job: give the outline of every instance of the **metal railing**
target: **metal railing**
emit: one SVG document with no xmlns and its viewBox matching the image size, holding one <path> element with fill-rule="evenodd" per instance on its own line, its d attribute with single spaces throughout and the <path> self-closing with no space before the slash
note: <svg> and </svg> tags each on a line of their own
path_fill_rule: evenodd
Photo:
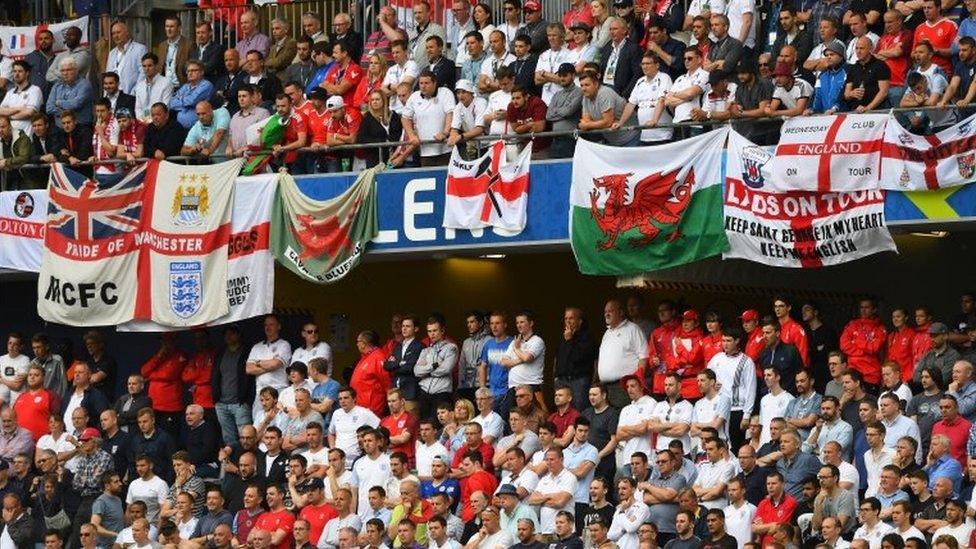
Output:
<svg viewBox="0 0 976 549">
<path fill-rule="evenodd" d="M 515 133 L 483 135 L 471 139 L 477 143 L 486 143 L 501 140 L 507 143 L 522 143 L 534 138 L 566 137 L 595 136 L 619 132 L 650 129 L 648 126 L 630 125 L 614 129 L 546 131 L 521 134 Z M 729 125 L 738 130 L 748 130 L 764 126 L 767 132 L 789 118 L 780 116 L 760 118 L 735 118 L 727 120 L 708 120 L 663 124 L 652 127 L 657 129 L 670 128 L 678 130 L 687 128 L 696 129 Z M 355 151 L 378 148 L 379 160 L 386 163 L 385 152 L 403 146 L 418 145 L 409 141 L 389 141 L 377 143 L 364 143 L 346 144 L 314 149 L 310 147 L 302 147 L 291 152 L 322 154 L 330 152 Z M 869 111 L 865 114 L 907 113 L 918 112 L 959 112 L 960 108 L 948 106 L 944 109 L 937 106 L 914 108 L 892 108 Z M 214 154 L 207 156 L 170 156 L 165 159 L 170 162 L 183 163 L 199 162 L 210 160 L 227 160 L 235 157 L 224 154 Z M 118 165 L 148 162 L 149 158 L 141 157 L 131 161 L 124 159 L 113 159 L 79 162 L 74 166 L 91 167 L 101 165 Z M 8 190 L 7 177 L 10 171 L 27 169 L 36 170 L 49 168 L 51 164 L 25 164 L 17 168 L 8 168 L 0 170 L 0 190 Z M 247 151 L 244 156 L 249 157 L 274 154 L 271 149 Z M 420 145 L 444 143 L 437 140 L 421 140 Z"/>
</svg>

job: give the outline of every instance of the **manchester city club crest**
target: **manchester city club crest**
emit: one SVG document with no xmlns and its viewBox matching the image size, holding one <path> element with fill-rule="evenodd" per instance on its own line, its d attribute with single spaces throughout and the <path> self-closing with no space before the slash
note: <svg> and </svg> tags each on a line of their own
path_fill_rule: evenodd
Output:
<svg viewBox="0 0 976 549">
<path fill-rule="evenodd" d="M 899 182 L 901 187 L 907 188 L 911 182 L 911 177 L 907 167 L 903 167 Z"/>
<path fill-rule="evenodd" d="M 27 218 L 32 214 L 35 208 L 35 202 L 33 196 L 27 192 L 22 192 L 15 198 L 14 209 L 15 215 L 21 218 Z"/>
<path fill-rule="evenodd" d="M 174 261 L 169 264 L 169 287 L 170 305 L 173 312 L 181 318 L 187 319 L 198 313 L 202 304 L 202 265 L 200 261 Z"/>
<path fill-rule="evenodd" d="M 174 195 L 172 207 L 173 222 L 178 225 L 187 226 L 198 226 L 204 223 L 209 210 L 209 200 L 207 184 L 209 179 L 207 175 L 183 174 L 179 177 L 180 183 Z"/>
<path fill-rule="evenodd" d="M 967 179 L 971 178 L 976 172 L 976 153 L 972 151 L 966 153 L 957 155 L 958 172 L 962 178 Z"/>
<path fill-rule="evenodd" d="M 755 146 L 749 146 L 742 149 L 741 153 L 743 170 L 742 177 L 743 183 L 751 188 L 758 189 L 764 187 L 764 178 L 762 174 L 762 169 L 770 159 L 770 154 L 761 147 Z"/>
</svg>

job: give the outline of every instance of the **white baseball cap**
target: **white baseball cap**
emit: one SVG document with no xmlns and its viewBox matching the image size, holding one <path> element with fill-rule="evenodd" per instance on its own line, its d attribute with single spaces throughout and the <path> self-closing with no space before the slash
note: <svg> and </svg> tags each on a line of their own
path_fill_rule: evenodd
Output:
<svg viewBox="0 0 976 549">
<path fill-rule="evenodd" d="M 334 111 L 344 107 L 344 102 L 342 97 L 337 95 L 333 95 L 327 100 L 326 105 L 327 110 Z"/>
<path fill-rule="evenodd" d="M 461 90 L 466 91 L 470 93 L 475 93 L 475 89 L 474 85 L 470 80 L 466 79 L 461 79 L 456 82 L 455 89 L 456 91 Z"/>
</svg>

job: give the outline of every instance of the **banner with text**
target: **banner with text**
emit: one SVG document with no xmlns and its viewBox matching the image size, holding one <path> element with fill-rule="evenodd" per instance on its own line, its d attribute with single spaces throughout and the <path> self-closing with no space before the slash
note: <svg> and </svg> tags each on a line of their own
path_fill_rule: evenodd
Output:
<svg viewBox="0 0 976 549">
<path fill-rule="evenodd" d="M 881 186 L 886 189 L 904 191 L 931 190 L 962 185 L 976 181 L 976 114 L 933 135 L 922 136 L 911 133 L 901 125 L 894 116 L 888 123 L 885 134 L 881 172 Z"/>
<path fill-rule="evenodd" d="M 279 174 L 263 174 L 256 176 L 240 177 L 236 178 L 231 219 L 231 232 L 227 249 L 228 254 L 226 294 L 229 308 L 228 314 L 213 321 L 209 325 L 218 325 L 236 322 L 270 313 L 273 307 L 274 279 L 274 259 L 269 250 L 271 208 Z M 134 321 L 118 326 L 119 331 L 167 331 L 181 329 L 161 325 L 150 321 Z"/>
<path fill-rule="evenodd" d="M 133 319 L 148 320 L 170 326 L 195 326 L 211 322 L 229 312 L 224 287 L 227 275 L 227 247 L 230 231 L 230 214 L 234 180 L 242 161 L 237 160 L 214 165 L 185 166 L 154 160 L 136 168 L 115 184 L 99 183 L 64 166 L 53 165 L 49 183 L 49 209 L 44 252 L 38 284 L 38 313 L 44 320 L 78 326 L 117 325 Z"/>
<path fill-rule="evenodd" d="M 63 34 L 65 30 L 71 27 L 77 27 L 81 32 L 80 47 L 88 46 L 89 16 L 84 16 L 76 19 L 58 23 L 33 26 L 0 26 L 0 39 L 2 43 L 0 50 L 3 56 L 15 59 L 20 59 L 37 49 L 38 37 L 39 33 L 45 30 L 49 31 L 54 35 L 53 53 L 59 53 L 67 49 L 64 42 Z"/>
<path fill-rule="evenodd" d="M 797 268 L 812 268 L 840 264 L 880 252 L 897 250 L 885 223 L 884 207 L 885 193 L 880 190 L 864 190 L 845 193 L 824 193 L 800 191 L 782 192 L 770 189 L 763 174 L 764 168 L 771 160 L 770 153 L 732 130 L 728 143 L 727 170 L 724 209 L 726 235 L 730 246 L 722 258 L 741 258 L 773 266 Z"/>
<path fill-rule="evenodd" d="M 37 272 L 40 268 L 48 206 L 47 191 L 43 190 L 0 192 L 0 267 L 23 271 Z"/>
<path fill-rule="evenodd" d="M 774 157 L 767 167 L 768 171 L 765 177 L 770 191 L 797 191 L 842 192 L 861 190 L 875 190 L 880 188 L 881 157 L 886 125 L 890 117 L 886 114 L 869 114 L 853 115 L 842 114 L 791 118 L 784 123 Z"/>
</svg>

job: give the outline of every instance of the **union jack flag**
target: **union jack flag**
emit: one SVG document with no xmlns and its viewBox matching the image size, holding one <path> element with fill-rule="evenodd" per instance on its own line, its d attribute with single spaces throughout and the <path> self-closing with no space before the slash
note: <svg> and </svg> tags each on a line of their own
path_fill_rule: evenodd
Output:
<svg viewBox="0 0 976 549">
<path fill-rule="evenodd" d="M 125 177 L 114 184 L 100 183 L 61 164 L 55 164 L 51 172 L 49 189 L 48 230 L 57 231 L 68 239 L 87 242 L 111 238 L 121 234 L 136 231 L 139 227 L 145 187 L 146 163 L 134 169 Z"/>
</svg>

